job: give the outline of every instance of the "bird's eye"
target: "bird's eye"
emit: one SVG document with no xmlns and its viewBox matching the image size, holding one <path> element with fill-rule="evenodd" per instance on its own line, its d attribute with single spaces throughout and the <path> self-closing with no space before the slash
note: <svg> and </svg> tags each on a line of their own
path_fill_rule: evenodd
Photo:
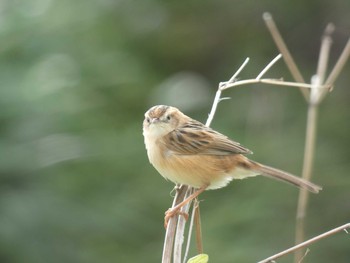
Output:
<svg viewBox="0 0 350 263">
<path fill-rule="evenodd" d="M 147 123 L 150 123 L 150 118 L 148 116 L 146 119 Z"/>
<path fill-rule="evenodd" d="M 169 120 L 171 119 L 171 116 L 169 115 L 167 115 L 166 119 Z"/>
</svg>

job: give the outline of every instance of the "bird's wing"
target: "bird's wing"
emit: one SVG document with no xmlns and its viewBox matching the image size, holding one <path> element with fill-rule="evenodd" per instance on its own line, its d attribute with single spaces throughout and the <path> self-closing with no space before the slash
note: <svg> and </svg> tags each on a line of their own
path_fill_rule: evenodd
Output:
<svg viewBox="0 0 350 263">
<path fill-rule="evenodd" d="M 252 152 L 238 143 L 231 140 L 226 136 L 220 133 L 215 131 L 199 122 L 193 120 L 193 121 L 182 126 L 176 129 L 165 136 L 164 141 L 167 146 L 167 148 L 175 154 L 180 155 L 220 155 L 243 154 L 248 154 Z"/>
</svg>

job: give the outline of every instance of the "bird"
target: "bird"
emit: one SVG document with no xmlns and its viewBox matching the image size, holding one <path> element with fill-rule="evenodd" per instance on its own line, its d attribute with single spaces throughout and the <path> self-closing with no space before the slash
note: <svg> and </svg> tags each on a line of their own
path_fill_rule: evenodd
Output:
<svg viewBox="0 0 350 263">
<path fill-rule="evenodd" d="M 164 105 L 156 105 L 147 110 L 143 124 L 143 131 L 144 141 L 149 161 L 154 167 L 165 179 L 169 180 L 178 185 L 187 185 L 196 189 L 196 191 L 186 199 L 174 207 L 166 211 L 165 216 L 165 227 L 170 218 L 180 213 L 181 208 L 200 194 L 206 190 L 217 189 L 224 187 L 233 179 L 243 179 L 260 175 L 279 180 L 309 191 L 313 193 L 318 193 L 322 188 L 315 184 L 287 172 L 251 160 L 245 155 L 252 154 L 250 150 L 223 134 L 186 115 L 175 107 Z"/>
</svg>

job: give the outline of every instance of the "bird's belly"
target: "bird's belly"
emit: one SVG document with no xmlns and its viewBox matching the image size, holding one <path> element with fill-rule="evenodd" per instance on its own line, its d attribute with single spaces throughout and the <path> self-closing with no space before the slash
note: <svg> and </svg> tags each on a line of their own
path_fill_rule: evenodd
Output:
<svg viewBox="0 0 350 263">
<path fill-rule="evenodd" d="M 155 162 L 153 164 L 160 174 L 167 179 L 175 183 L 184 184 L 197 188 L 208 185 L 208 189 L 217 189 L 225 186 L 233 179 L 242 179 L 247 177 L 256 175 L 249 171 L 242 168 L 236 168 L 237 166 L 236 158 L 232 155 L 224 156 L 194 155 L 169 155 L 159 161 L 159 159 Z"/>
</svg>

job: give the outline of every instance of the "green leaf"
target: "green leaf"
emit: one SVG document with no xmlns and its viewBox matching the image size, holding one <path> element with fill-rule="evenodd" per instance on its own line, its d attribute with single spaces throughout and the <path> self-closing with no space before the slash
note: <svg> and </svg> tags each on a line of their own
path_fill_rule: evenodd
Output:
<svg viewBox="0 0 350 263">
<path fill-rule="evenodd" d="M 209 256 L 206 254 L 200 254 L 196 256 L 191 258 L 186 262 L 188 263 L 207 263 L 209 259 Z"/>
</svg>

